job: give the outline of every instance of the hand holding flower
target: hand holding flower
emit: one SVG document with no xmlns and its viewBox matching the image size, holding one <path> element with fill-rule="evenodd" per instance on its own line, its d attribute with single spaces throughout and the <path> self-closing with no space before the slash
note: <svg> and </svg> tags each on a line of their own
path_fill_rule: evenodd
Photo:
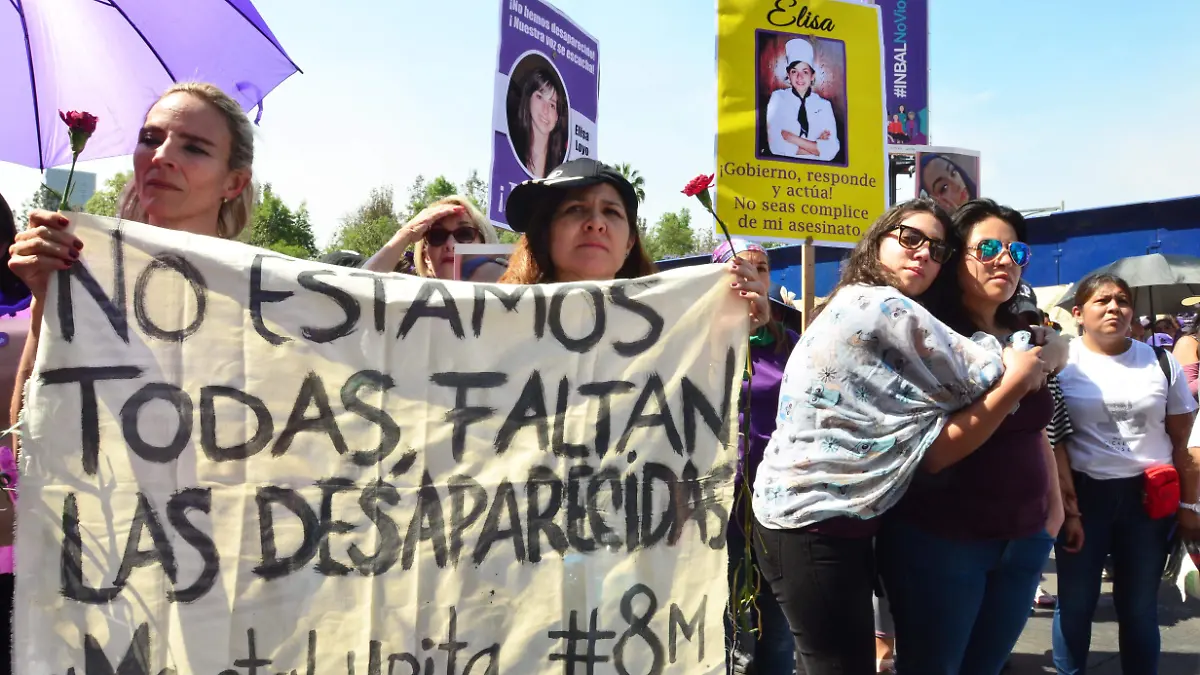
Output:
<svg viewBox="0 0 1200 675">
<path fill-rule="evenodd" d="M 29 288 L 35 300 L 41 302 L 44 298 L 50 275 L 56 271 L 69 268 L 79 257 L 84 243 L 67 231 L 69 220 L 60 213 L 40 210 L 30 212 L 28 227 L 16 235 L 14 243 L 10 246 L 8 266 Z"/>
</svg>

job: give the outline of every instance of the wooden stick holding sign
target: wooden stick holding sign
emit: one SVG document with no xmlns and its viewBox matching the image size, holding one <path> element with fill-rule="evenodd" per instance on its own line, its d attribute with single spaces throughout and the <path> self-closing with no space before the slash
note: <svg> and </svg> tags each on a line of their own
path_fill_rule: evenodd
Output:
<svg viewBox="0 0 1200 675">
<path fill-rule="evenodd" d="M 807 237 L 804 242 L 801 251 L 801 302 L 800 306 L 802 314 L 803 328 L 807 329 L 813 318 L 815 302 L 815 274 L 816 252 L 812 237 Z"/>
</svg>

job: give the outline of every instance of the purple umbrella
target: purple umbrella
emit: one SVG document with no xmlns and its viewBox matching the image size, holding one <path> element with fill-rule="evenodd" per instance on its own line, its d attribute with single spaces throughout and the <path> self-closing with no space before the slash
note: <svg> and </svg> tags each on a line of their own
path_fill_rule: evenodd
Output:
<svg viewBox="0 0 1200 675">
<path fill-rule="evenodd" d="M 235 98 L 246 111 L 260 105 L 265 95 L 298 70 L 249 0 L 0 0 L 0 160 L 40 169 L 71 163 L 71 153 L 67 127 L 58 120 L 58 110 L 83 110 L 95 114 L 101 122 L 82 155 L 83 160 L 131 154 L 147 110 L 171 83 L 190 80 L 213 83 Z"/>
</svg>

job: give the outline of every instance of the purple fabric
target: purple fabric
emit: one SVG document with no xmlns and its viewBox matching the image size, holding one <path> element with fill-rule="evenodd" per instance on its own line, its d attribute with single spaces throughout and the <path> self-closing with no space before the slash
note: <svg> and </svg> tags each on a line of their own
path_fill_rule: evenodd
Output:
<svg viewBox="0 0 1200 675">
<path fill-rule="evenodd" d="M 724 263 L 729 261 L 736 255 L 743 252 L 755 251 L 766 254 L 766 250 L 758 244 L 741 239 L 735 238 L 721 243 L 712 254 L 712 261 L 715 263 Z"/>
<path fill-rule="evenodd" d="M 1163 333 L 1154 333 L 1146 342 L 1152 346 L 1165 347 L 1172 347 L 1174 344 L 1174 338 L 1167 334 Z"/>
<path fill-rule="evenodd" d="M 80 158 L 86 160 L 126 155 L 133 151 L 145 114 L 161 93 L 175 81 L 208 81 L 228 93 L 248 111 L 285 79 L 298 70 L 248 0 L 191 0 L 182 3 L 157 0 L 118 0 L 110 4 L 93 0 L 23 0 L 0 11 L 0 88 L 6 102 L 0 108 L 0 160 L 42 169 L 71 163 L 67 126 L 58 119 L 58 110 L 84 110 L 99 117 L 98 127 Z"/>
<path fill-rule="evenodd" d="M 6 477 L 7 483 L 2 487 L 9 488 L 12 501 L 15 505 L 17 501 L 19 482 L 19 478 L 14 455 L 11 448 L 7 446 L 0 446 L 0 473 Z"/>
<path fill-rule="evenodd" d="M 919 473 L 900 502 L 893 510 L 896 515 L 932 534 L 949 539 L 974 540 L 1020 539 L 1043 531 L 1048 513 L 1049 476 L 1043 452 L 1044 431 L 1051 420 L 1054 402 L 1049 389 L 1044 387 L 1022 399 L 1017 410 L 1003 421 L 992 436 L 973 453 L 955 465 L 935 475 Z"/>
<path fill-rule="evenodd" d="M 0 472 L 5 478 L 3 487 L 10 489 L 11 506 L 0 500 L 0 508 L 15 508 L 18 497 L 18 475 L 15 458 L 10 447 L 0 445 Z M 0 547 L 0 574 L 13 574 L 15 570 L 14 550 L 12 546 Z"/>
<path fill-rule="evenodd" d="M 748 388 L 744 377 L 739 400 L 739 429 L 744 428 L 744 415 L 740 408 L 749 400 L 750 424 L 745 443 L 738 443 L 738 455 L 735 472 L 733 515 L 729 521 L 729 526 L 741 531 L 749 502 L 755 474 L 776 424 L 782 377 L 788 358 L 800 336 L 790 330 L 786 332 L 787 347 L 777 352 L 775 344 L 760 347 L 752 345 L 749 350 L 753 373 L 751 380 L 752 388 Z"/>
<path fill-rule="evenodd" d="M 747 436 L 747 444 L 738 446 L 738 461 L 735 480 L 735 493 L 740 494 L 744 482 L 743 467 L 747 470 L 751 487 L 758 466 L 772 434 L 775 430 L 779 401 L 782 376 L 792 349 L 799 338 L 795 332 L 787 331 L 787 346 L 777 352 L 775 344 L 760 347 L 750 346 L 750 356 L 753 372 L 750 389 L 744 379 L 742 384 L 741 401 L 749 397 L 750 426 Z M 739 411 L 739 429 L 744 417 Z"/>
</svg>

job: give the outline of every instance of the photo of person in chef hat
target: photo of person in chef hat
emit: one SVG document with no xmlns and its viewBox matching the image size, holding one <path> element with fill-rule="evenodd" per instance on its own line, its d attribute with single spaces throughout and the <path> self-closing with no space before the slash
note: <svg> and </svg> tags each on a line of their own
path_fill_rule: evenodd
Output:
<svg viewBox="0 0 1200 675">
<path fill-rule="evenodd" d="M 765 148 L 760 147 L 760 154 L 772 159 L 785 158 L 794 160 L 845 163 L 835 104 L 826 96 L 835 95 L 840 98 L 843 118 L 845 95 L 844 44 L 839 41 L 797 36 L 793 34 L 758 31 L 759 68 L 771 68 L 770 94 L 762 121 L 765 131 Z M 760 72 L 760 92 L 763 78 Z"/>
</svg>

